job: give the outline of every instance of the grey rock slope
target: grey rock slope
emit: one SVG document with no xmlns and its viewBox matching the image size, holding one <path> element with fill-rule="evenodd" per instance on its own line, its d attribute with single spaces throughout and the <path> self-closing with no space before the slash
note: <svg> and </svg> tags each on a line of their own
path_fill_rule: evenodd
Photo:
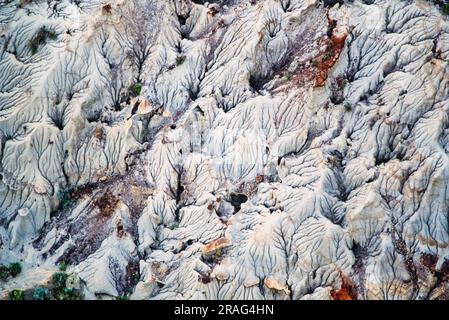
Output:
<svg viewBox="0 0 449 320">
<path fill-rule="evenodd" d="M 0 2 L 0 263 L 22 261 L 24 270 L 18 278 L 0 283 L 0 291 L 31 288 L 48 278 L 62 260 L 69 265 L 69 270 L 83 281 L 85 298 L 105 299 L 129 294 L 133 299 L 449 299 L 449 105 L 448 100 L 449 22 L 441 2 L 388 0 L 335 2 L 311 0 L 221 1 L 99 1 L 19 1 Z"/>
</svg>

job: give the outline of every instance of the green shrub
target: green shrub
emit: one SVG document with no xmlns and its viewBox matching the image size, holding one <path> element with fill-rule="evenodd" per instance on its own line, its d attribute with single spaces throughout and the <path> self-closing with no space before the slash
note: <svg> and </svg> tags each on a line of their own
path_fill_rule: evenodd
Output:
<svg viewBox="0 0 449 320">
<path fill-rule="evenodd" d="M 215 250 L 215 254 L 214 256 L 215 260 L 221 259 L 219 258 L 221 257 L 223 253 L 221 248 L 219 248 Z"/>
<path fill-rule="evenodd" d="M 446 4 L 442 5 L 442 12 L 447 15 L 449 15 L 449 3 L 444 3 Z"/>
<path fill-rule="evenodd" d="M 290 81 L 292 78 L 293 77 L 291 73 L 290 72 L 286 72 L 284 75 L 285 82 L 286 81 Z"/>
<path fill-rule="evenodd" d="M 33 300 L 47 300 L 50 298 L 50 294 L 48 290 L 48 289 L 41 287 L 36 287 L 33 293 Z"/>
<path fill-rule="evenodd" d="M 21 290 L 16 289 L 12 291 L 11 291 L 9 295 L 11 301 L 12 300 L 24 300 L 24 292 Z"/>
<path fill-rule="evenodd" d="M 172 230 L 177 229 L 179 227 L 179 223 L 175 222 L 170 226 L 171 231 Z"/>
<path fill-rule="evenodd" d="M 82 297 L 80 291 L 78 290 L 65 287 L 63 289 L 57 290 L 53 292 L 55 299 L 60 300 L 82 300 Z"/>
<path fill-rule="evenodd" d="M 67 282 L 70 282 L 69 276 L 66 272 L 58 272 L 52 275 L 52 283 L 53 287 L 52 292 L 53 297 L 58 300 L 81 300 L 82 298 L 81 292 L 76 288 L 67 288 Z"/>
<path fill-rule="evenodd" d="M 5 281 L 9 276 L 10 275 L 9 268 L 3 265 L 0 265 L 0 280 Z"/>
<path fill-rule="evenodd" d="M 66 281 L 68 277 L 68 275 L 64 272 L 58 272 L 52 275 L 52 283 L 56 290 L 62 290 L 64 289 L 66 285 Z"/>
<path fill-rule="evenodd" d="M 0 280 L 4 281 L 8 279 L 7 278 L 11 276 L 14 277 L 21 273 L 22 269 L 21 264 L 17 262 L 13 263 L 11 263 L 8 267 L 3 265 L 0 265 Z"/>
<path fill-rule="evenodd" d="M 120 295 L 122 296 L 118 296 L 114 299 L 117 300 L 129 300 L 129 297 L 126 295 Z"/>
<path fill-rule="evenodd" d="M 327 50 L 323 57 L 323 61 L 326 61 L 332 58 L 334 54 L 333 50 L 329 49 L 328 52 Z"/>
<path fill-rule="evenodd" d="M 346 102 L 344 105 L 345 111 L 349 112 L 350 111 L 352 110 L 352 107 L 350 103 Z"/>
<path fill-rule="evenodd" d="M 70 195 L 70 192 L 68 191 L 59 190 L 57 194 L 58 200 L 59 198 L 60 205 L 63 210 L 71 206 L 73 202 L 73 201 Z"/>
<path fill-rule="evenodd" d="M 80 291 L 76 290 L 71 290 L 70 294 L 66 297 L 68 297 L 68 300 L 82 300 L 83 298 L 83 296 L 82 296 Z"/>
<path fill-rule="evenodd" d="M 186 57 L 182 55 L 183 56 L 178 56 L 176 59 L 176 65 L 178 65 L 178 66 L 183 64 L 185 62 L 186 58 Z"/>
<path fill-rule="evenodd" d="M 22 270 L 21 264 L 17 262 L 15 263 L 11 263 L 9 266 L 9 272 L 12 277 L 16 277 Z"/>
<path fill-rule="evenodd" d="M 141 83 L 137 83 L 132 86 L 132 90 L 133 94 L 137 96 L 138 95 L 140 95 L 142 87 L 142 84 Z"/>
<path fill-rule="evenodd" d="M 67 267 L 67 263 L 64 261 L 62 261 L 59 265 L 59 270 L 64 272 L 65 270 L 66 272 Z"/>
</svg>

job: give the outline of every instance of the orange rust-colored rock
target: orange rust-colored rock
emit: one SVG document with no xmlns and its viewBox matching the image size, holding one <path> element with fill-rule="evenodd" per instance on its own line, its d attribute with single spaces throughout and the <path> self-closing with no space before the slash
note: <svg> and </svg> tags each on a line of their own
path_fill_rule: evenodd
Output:
<svg viewBox="0 0 449 320">
<path fill-rule="evenodd" d="M 345 32 L 341 34 L 338 34 L 335 29 L 336 25 L 336 21 L 328 17 L 328 21 L 332 31 L 331 37 L 327 39 L 326 51 L 321 53 L 315 60 L 317 72 L 315 80 L 315 86 L 318 87 L 323 86 L 328 76 L 328 72 L 335 64 L 338 59 L 341 52 L 345 44 L 346 39 L 348 34 Z"/>
<path fill-rule="evenodd" d="M 330 293 L 333 300 L 353 300 L 347 289 L 347 288 L 344 288 L 344 287 L 339 290 L 332 290 L 331 293 Z"/>
<path fill-rule="evenodd" d="M 331 290 L 330 294 L 333 300 L 357 300 L 357 295 L 355 289 L 352 284 L 351 280 L 346 276 L 342 274 L 342 284 L 340 289 L 338 290 Z"/>
<path fill-rule="evenodd" d="M 255 179 L 257 181 L 255 182 L 259 184 L 262 183 L 264 180 L 264 176 L 262 175 L 257 175 Z"/>
<path fill-rule="evenodd" d="M 319 87 L 324 85 L 326 80 L 328 76 L 328 72 L 335 64 L 338 59 L 342 49 L 344 45 L 344 41 L 348 35 L 346 34 L 338 37 L 333 35 L 328 44 L 327 49 L 325 53 L 321 54 L 317 60 L 316 69 L 317 67 L 317 73 L 316 77 L 315 86 Z"/>
<path fill-rule="evenodd" d="M 217 251 L 216 250 L 231 246 L 231 242 L 229 239 L 222 237 L 207 244 L 203 246 L 202 251 L 205 254 L 214 253 Z"/>
</svg>

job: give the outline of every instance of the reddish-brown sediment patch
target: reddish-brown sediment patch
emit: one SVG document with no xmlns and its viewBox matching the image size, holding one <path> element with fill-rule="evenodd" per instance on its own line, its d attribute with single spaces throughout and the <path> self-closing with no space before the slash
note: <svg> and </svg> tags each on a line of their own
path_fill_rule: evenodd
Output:
<svg viewBox="0 0 449 320">
<path fill-rule="evenodd" d="M 437 269 L 438 259 L 439 261 L 440 257 L 434 254 L 426 253 L 421 253 L 420 259 L 420 263 L 416 264 L 416 273 L 418 278 L 425 282 L 429 277 L 429 273 L 434 277 L 435 281 L 428 295 L 429 299 L 441 300 L 445 300 L 449 299 L 449 290 L 447 289 L 449 286 L 449 260 L 444 260 L 441 266 Z"/>
<path fill-rule="evenodd" d="M 434 255 L 427 253 L 423 253 L 422 252 L 420 261 L 422 265 L 432 272 L 435 272 L 436 268 L 436 265 L 438 261 L 438 257 L 435 255 Z"/>
<path fill-rule="evenodd" d="M 333 300 L 357 300 L 357 294 L 355 288 L 352 283 L 348 276 L 343 275 L 341 276 L 342 280 L 341 288 L 338 290 L 331 290 L 330 294 Z"/>
<path fill-rule="evenodd" d="M 115 209 L 119 200 L 108 188 L 105 193 L 100 197 L 94 201 L 94 205 L 100 210 L 100 215 L 104 217 L 108 218 L 111 216 Z"/>
<path fill-rule="evenodd" d="M 102 6 L 102 10 L 101 10 L 103 15 L 106 15 L 111 14 L 112 10 L 112 6 L 110 4 L 106 4 Z"/>
<path fill-rule="evenodd" d="M 72 265 L 78 264 L 100 247 L 102 242 L 111 234 L 111 226 L 115 229 L 117 236 L 121 237 L 128 233 L 134 236 L 137 234 L 137 221 L 144 207 L 148 196 L 152 194 L 152 190 L 139 176 L 127 174 L 123 176 L 112 176 L 102 183 L 93 183 L 70 191 L 68 195 L 73 202 L 77 202 L 86 201 L 76 219 L 71 219 L 69 215 L 62 212 L 58 220 L 53 219 L 41 230 L 40 237 L 32 244 L 37 248 L 41 248 L 46 244 L 45 237 L 49 230 L 55 227 L 58 229 L 65 230 L 67 236 L 62 237 L 56 242 L 45 256 L 54 254 L 58 248 L 70 238 L 76 244 L 67 248 L 58 261 L 64 261 Z M 126 225 L 120 220 L 111 225 L 114 213 L 120 204 L 120 201 L 127 205 L 130 211 L 131 217 L 131 223 Z"/>
<path fill-rule="evenodd" d="M 316 70 L 315 85 L 317 87 L 323 86 L 328 76 L 328 71 L 334 66 L 337 61 L 344 46 L 347 35 L 347 33 L 339 34 L 335 32 L 336 21 L 328 17 L 329 24 L 331 28 L 332 32 L 330 38 L 325 38 L 325 46 L 326 50 L 316 57 L 313 64 Z"/>
<path fill-rule="evenodd" d="M 320 87 L 324 85 L 328 77 L 328 74 L 330 70 L 336 63 L 345 44 L 348 33 L 337 28 L 337 21 L 327 16 L 328 24 L 328 31 L 326 35 L 316 40 L 313 44 L 309 44 L 307 51 L 311 50 L 318 53 L 311 59 L 299 65 L 295 70 L 290 73 L 285 70 L 280 70 L 276 73 L 281 79 L 277 85 L 274 85 L 273 92 L 287 90 L 292 87 L 307 87 L 311 86 L 316 87 Z M 306 48 L 301 48 L 298 53 L 302 54 Z"/>
<path fill-rule="evenodd" d="M 449 260 L 445 260 L 439 269 L 436 268 L 438 261 L 440 258 L 436 255 L 428 253 L 422 253 L 420 259 L 421 264 L 429 271 L 436 274 L 444 281 L 449 281 Z"/>
</svg>

